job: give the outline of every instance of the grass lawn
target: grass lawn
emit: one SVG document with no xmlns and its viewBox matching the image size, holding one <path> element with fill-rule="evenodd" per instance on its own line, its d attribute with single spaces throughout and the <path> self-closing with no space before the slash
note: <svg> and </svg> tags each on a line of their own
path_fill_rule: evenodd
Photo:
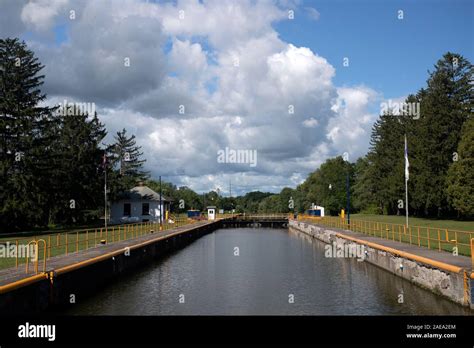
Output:
<svg viewBox="0 0 474 348">
<path fill-rule="evenodd" d="M 378 237 L 412 244 L 427 247 L 431 249 L 453 252 L 455 246 L 460 255 L 471 256 L 471 239 L 474 239 L 474 221 L 440 220 L 436 219 L 416 218 L 409 218 L 409 229 L 404 228 L 405 220 L 405 216 L 388 216 L 372 214 L 351 214 L 351 230 Z M 337 217 L 328 217 L 320 223 L 333 227 L 348 229 L 344 221 Z"/>
<path fill-rule="evenodd" d="M 409 217 L 409 225 L 414 226 L 437 228 L 453 230 L 474 232 L 474 221 L 441 220 L 436 219 L 432 219 Z M 405 224 L 405 216 L 387 215 L 365 214 L 351 214 L 351 218 L 359 220 L 372 221 L 376 221 L 384 223 L 400 224 L 403 225 Z"/>
<path fill-rule="evenodd" d="M 46 252 L 47 258 L 67 254 L 74 253 L 97 246 L 101 240 L 105 240 L 107 244 L 122 240 L 135 238 L 142 235 L 149 234 L 151 229 L 158 233 L 159 224 L 150 225 L 137 223 L 137 224 L 116 225 L 109 227 L 106 234 L 104 228 L 91 228 L 87 230 L 79 230 L 67 232 L 49 233 L 38 234 L 34 236 L 20 237 L 6 237 L 0 238 L 0 244 L 4 246 L 19 245 L 26 245 L 31 241 L 35 239 L 42 239 L 47 243 Z M 16 257 L 0 255 L 0 269 L 16 266 Z M 163 223 L 164 230 L 174 228 L 189 223 L 187 217 L 180 217 L 175 224 Z M 20 256 L 18 259 L 18 265 L 24 267 L 27 258 Z M 39 243 L 39 259 L 43 261 L 43 243 Z M 40 263 L 39 269 L 42 270 L 42 263 Z M 4 254 L 8 253 L 4 250 Z"/>
</svg>

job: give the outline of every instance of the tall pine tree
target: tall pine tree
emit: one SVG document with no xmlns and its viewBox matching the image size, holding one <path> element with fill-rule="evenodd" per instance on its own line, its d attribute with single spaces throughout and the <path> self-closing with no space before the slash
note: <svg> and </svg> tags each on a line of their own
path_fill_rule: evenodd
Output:
<svg viewBox="0 0 474 348">
<path fill-rule="evenodd" d="M 114 137 L 115 141 L 108 149 L 108 159 L 110 166 L 110 179 L 112 184 L 112 197 L 115 197 L 120 192 L 131 188 L 141 181 L 145 181 L 149 178 L 149 173 L 143 170 L 144 159 L 140 158 L 144 155 L 141 151 L 141 147 L 136 145 L 135 135 L 127 136 L 127 132 L 125 128 L 121 132 L 117 132 L 116 136 Z"/>
<path fill-rule="evenodd" d="M 47 201 L 45 190 L 47 186 L 50 150 L 50 140 L 47 135 L 48 126 L 54 121 L 52 114 L 53 108 L 38 106 L 47 97 L 40 90 L 44 77 L 40 72 L 43 66 L 25 44 L 17 39 L 0 39 L 0 180 L 3 186 L 0 192 L 0 220 L 1 228 L 7 230 L 24 228 L 28 226 L 41 225 L 45 222 L 46 216 L 44 206 Z"/>
<path fill-rule="evenodd" d="M 413 129 L 415 141 L 413 155 L 416 160 L 414 161 L 413 186 L 414 197 L 413 204 L 424 214 L 439 217 L 449 215 L 452 210 L 447 198 L 447 172 L 452 162 L 453 154 L 457 149 L 461 136 L 461 131 L 463 124 L 472 114 L 474 98 L 473 89 L 473 65 L 460 55 L 447 52 L 437 63 L 427 82 L 427 88 L 419 93 L 421 101 L 421 118 L 413 123 Z"/>
<path fill-rule="evenodd" d="M 101 142 L 107 133 L 98 119 L 96 114 L 92 116 L 85 114 L 71 114 L 65 113 L 65 116 L 60 116 L 60 123 L 57 129 L 57 139 L 53 150 L 56 169 L 53 174 L 50 191 L 53 195 L 53 202 L 49 205 L 50 211 L 50 222 L 72 223 L 79 222 L 84 222 L 89 218 L 98 218 L 98 208 L 103 206 L 103 196 L 104 178 L 100 166 L 104 151 L 101 147 Z"/>
<path fill-rule="evenodd" d="M 471 117 L 463 124 L 462 137 L 459 143 L 457 152 L 453 154 L 453 162 L 448 171 L 447 182 L 447 186 L 448 200 L 459 214 L 468 217 L 474 217 L 474 118 Z"/>
</svg>

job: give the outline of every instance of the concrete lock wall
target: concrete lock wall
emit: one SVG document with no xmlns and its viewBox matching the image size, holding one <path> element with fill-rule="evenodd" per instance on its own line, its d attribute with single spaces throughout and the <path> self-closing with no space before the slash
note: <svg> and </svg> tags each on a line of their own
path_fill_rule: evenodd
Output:
<svg viewBox="0 0 474 348">
<path fill-rule="evenodd" d="M 464 306 L 474 308 L 472 297 L 472 289 L 474 286 L 474 280 L 467 277 L 463 271 L 457 273 L 443 269 L 405 257 L 370 246 L 347 239 L 338 236 L 339 232 L 326 227 L 317 226 L 293 220 L 289 222 L 289 228 L 302 232 L 324 242 L 329 244 L 336 243 L 337 247 L 343 247 L 347 244 L 360 247 L 363 245 L 366 252 L 365 257 L 365 261 L 384 269 L 417 285 L 424 288 Z"/>
<path fill-rule="evenodd" d="M 126 256 L 125 252 L 115 253 L 104 260 L 69 271 L 63 272 L 59 269 L 57 274 L 54 270 L 49 273 L 49 277 L 15 289 L 11 291 L 0 294 L 0 314 L 18 314 L 38 312 L 47 310 L 52 307 L 58 308 L 70 305 L 73 301 L 77 302 L 92 294 L 96 293 L 101 287 L 122 275 L 163 256 L 172 251 L 183 247 L 200 237 L 221 227 L 221 222 L 217 221 L 211 224 L 199 226 L 136 248 L 130 248 Z"/>
</svg>

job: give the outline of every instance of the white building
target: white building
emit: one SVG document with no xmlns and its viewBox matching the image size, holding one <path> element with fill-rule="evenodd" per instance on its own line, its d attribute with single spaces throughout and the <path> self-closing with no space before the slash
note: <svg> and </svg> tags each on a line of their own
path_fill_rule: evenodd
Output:
<svg viewBox="0 0 474 348">
<path fill-rule="evenodd" d="M 146 186 L 141 184 L 128 191 L 121 193 L 117 201 L 111 203 L 110 216 L 110 223 L 115 224 L 129 222 L 159 221 L 161 213 L 163 215 L 163 222 L 169 213 L 171 201 L 163 196 L 161 198 L 161 208 L 160 205 L 160 195 Z"/>
</svg>

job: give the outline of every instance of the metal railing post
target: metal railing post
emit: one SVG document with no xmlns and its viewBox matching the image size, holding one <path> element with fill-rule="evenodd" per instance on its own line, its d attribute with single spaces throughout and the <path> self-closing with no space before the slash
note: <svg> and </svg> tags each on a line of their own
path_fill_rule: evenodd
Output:
<svg viewBox="0 0 474 348">
<path fill-rule="evenodd" d="M 474 270 L 474 238 L 471 238 L 470 242 L 471 248 L 470 248 L 471 253 L 471 257 L 472 267 Z"/>
<path fill-rule="evenodd" d="M 18 246 L 19 246 L 18 244 L 18 240 L 16 240 L 16 268 L 18 268 Z"/>
</svg>

